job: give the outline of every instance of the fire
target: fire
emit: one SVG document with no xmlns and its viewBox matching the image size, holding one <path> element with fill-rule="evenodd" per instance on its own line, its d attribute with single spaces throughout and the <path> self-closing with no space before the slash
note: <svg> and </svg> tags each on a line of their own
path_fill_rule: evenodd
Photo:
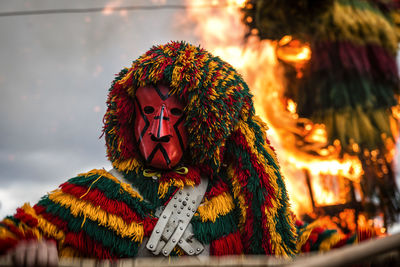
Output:
<svg viewBox="0 0 400 267">
<path fill-rule="evenodd" d="M 296 63 L 304 63 L 308 61 L 311 57 L 311 50 L 308 43 L 301 43 L 301 42 L 297 40 L 293 40 L 291 36 L 285 36 L 278 42 L 277 51 L 277 57 L 282 60 L 287 62 Z"/>
<path fill-rule="evenodd" d="M 305 184 L 307 173 L 314 178 L 311 182 L 313 194 L 319 205 L 332 204 L 339 204 L 345 201 L 337 192 L 322 182 L 328 177 L 339 176 L 345 179 L 358 183 L 363 172 L 361 163 L 356 157 L 346 156 L 339 161 L 340 143 L 331 146 L 327 146 L 327 135 L 324 125 L 314 124 L 310 121 L 300 118 L 296 112 L 296 104 L 293 100 L 284 98 L 285 80 L 283 76 L 281 61 L 294 65 L 299 69 L 311 58 L 311 52 L 309 44 L 295 40 L 290 36 L 286 36 L 278 41 L 259 40 L 256 36 L 252 36 L 245 42 L 243 38 L 246 29 L 243 23 L 240 8 L 245 5 L 247 1 L 222 0 L 212 2 L 216 5 L 228 6 L 224 8 L 197 8 L 193 6 L 210 4 L 209 0 L 192 1 L 186 0 L 188 6 L 187 15 L 189 20 L 194 21 L 197 25 L 196 33 L 201 45 L 232 64 L 242 74 L 252 90 L 256 111 L 269 124 L 268 136 L 276 149 L 283 173 L 285 177 L 293 208 L 297 214 L 301 214 L 312 211 L 309 193 Z M 301 136 L 306 142 L 308 147 L 315 153 L 307 153 L 299 149 L 300 144 L 297 136 Z M 299 123 L 304 124 L 303 128 L 298 127 Z"/>
</svg>

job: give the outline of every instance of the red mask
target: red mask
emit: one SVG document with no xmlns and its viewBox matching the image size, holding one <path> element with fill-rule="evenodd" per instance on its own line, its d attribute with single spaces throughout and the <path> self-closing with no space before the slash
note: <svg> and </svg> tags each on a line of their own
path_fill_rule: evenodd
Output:
<svg viewBox="0 0 400 267">
<path fill-rule="evenodd" d="M 169 96 L 169 87 L 164 85 L 139 87 L 136 92 L 135 107 L 135 118 L 134 131 L 139 150 L 145 160 L 147 165 L 159 169 L 171 169 L 179 163 L 183 155 L 187 145 L 187 133 L 184 124 L 184 116 L 183 114 L 184 106 L 175 95 Z"/>
</svg>

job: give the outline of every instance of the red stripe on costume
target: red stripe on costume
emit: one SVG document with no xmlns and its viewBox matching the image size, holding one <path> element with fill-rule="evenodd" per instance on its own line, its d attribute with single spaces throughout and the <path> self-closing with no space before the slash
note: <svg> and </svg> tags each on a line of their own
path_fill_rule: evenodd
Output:
<svg viewBox="0 0 400 267">
<path fill-rule="evenodd" d="M 330 71 L 338 70 L 337 61 L 331 59 L 331 55 L 338 55 L 341 64 L 340 68 L 347 72 L 352 71 L 356 71 L 362 75 L 375 78 L 382 79 L 386 78 L 389 79 L 397 77 L 398 69 L 395 58 L 391 53 L 383 47 L 375 44 L 366 44 L 361 45 L 346 41 L 339 41 L 335 42 L 326 41 L 322 42 L 315 42 L 314 44 L 311 68 L 311 72 Z"/>
<path fill-rule="evenodd" d="M 239 232 L 235 232 L 216 240 L 212 241 L 210 245 L 210 251 L 211 255 L 219 256 L 226 255 L 234 255 L 243 254 L 243 247 Z"/>
<path fill-rule="evenodd" d="M 69 231 L 67 222 L 63 220 L 58 216 L 50 213 L 45 212 L 46 208 L 44 206 L 37 205 L 33 206 L 38 215 L 39 214 L 49 222 L 53 224 L 63 231 L 66 235 L 65 234 L 64 246 L 69 245 L 76 249 L 82 253 L 86 256 L 90 256 L 95 257 L 101 259 L 114 259 L 117 257 L 111 254 L 110 251 L 101 244 L 95 241 L 82 230 L 77 233 Z"/>
<path fill-rule="evenodd" d="M 22 208 L 18 208 L 14 217 L 15 218 L 23 222 L 29 226 L 29 227 L 33 227 L 37 226 L 38 222 L 38 220 L 31 215 L 26 213 Z"/>
<path fill-rule="evenodd" d="M 65 235 L 64 245 L 69 245 L 88 256 L 94 257 L 100 259 L 116 259 L 117 257 L 99 243 L 91 239 L 84 231 L 81 231 L 77 233 L 70 232 Z"/>
<path fill-rule="evenodd" d="M 315 244 L 318 239 L 319 236 L 324 232 L 324 228 L 320 227 L 315 227 L 311 232 L 305 244 L 302 246 L 301 251 L 304 252 L 308 252 L 310 251 L 312 246 Z"/>
<path fill-rule="evenodd" d="M 58 216 L 53 214 L 49 213 L 46 212 L 46 207 L 40 205 L 36 205 L 32 208 L 34 208 L 37 214 L 41 216 L 49 222 L 56 226 L 58 226 L 56 227 L 64 232 L 68 232 L 68 223 L 66 222 Z"/>
<path fill-rule="evenodd" d="M 18 241 L 18 240 L 15 239 L 10 237 L 5 237 L 7 238 L 1 238 L 0 241 L 0 255 L 3 254 L 4 254 L 8 251 L 12 249 L 17 245 Z"/>
<path fill-rule="evenodd" d="M 271 198 L 276 199 L 276 193 L 274 189 L 270 186 L 270 179 L 269 175 L 265 172 L 265 166 L 259 163 L 257 159 L 257 156 L 252 153 L 252 152 L 249 145 L 246 140 L 245 136 L 241 132 L 237 131 L 232 134 L 232 138 L 236 143 L 241 145 L 242 147 L 250 156 L 251 165 L 259 176 L 262 188 L 264 188 L 267 192 L 265 201 L 266 201 L 267 205 L 268 208 L 273 207 L 273 206 L 270 200 Z M 268 164 L 267 161 L 266 164 Z"/>
<path fill-rule="evenodd" d="M 216 180 L 216 185 L 215 183 L 207 193 L 206 191 L 205 197 L 209 199 L 211 199 L 211 198 L 219 195 L 223 193 L 228 191 L 229 189 L 228 185 L 223 181 L 220 179 L 219 178 L 217 182 Z"/>
<path fill-rule="evenodd" d="M 266 254 L 272 254 L 273 252 L 270 241 L 270 235 L 266 216 L 265 212 L 265 208 L 271 208 L 273 207 L 271 199 L 276 199 L 275 190 L 270 185 L 270 178 L 265 170 L 265 166 L 259 163 L 256 155 L 251 150 L 244 135 L 240 131 L 236 131 L 231 135 L 232 140 L 239 146 L 246 151 L 250 158 L 251 166 L 258 175 L 262 189 L 267 191 L 264 194 L 265 199 L 261 206 L 262 222 L 262 227 L 263 237 L 265 240 L 262 244 L 264 250 Z M 244 168 L 242 159 L 239 154 L 237 156 L 238 165 L 235 171 L 235 175 L 243 189 L 243 193 L 245 194 L 246 204 L 246 219 L 242 236 L 245 252 L 250 252 L 249 250 L 251 246 L 251 237 L 253 236 L 254 218 L 251 202 L 250 202 L 253 198 L 252 193 L 247 190 L 247 185 L 250 175 L 250 171 Z"/>
<path fill-rule="evenodd" d="M 120 154 L 121 159 L 127 159 L 135 157 L 135 148 L 134 144 L 136 143 L 134 139 L 134 134 L 132 125 L 133 121 L 133 115 L 134 105 L 133 100 L 128 94 L 126 85 L 122 86 L 117 81 L 114 85 L 113 89 L 110 93 L 110 98 L 115 97 L 114 101 L 116 106 L 115 116 L 118 118 L 119 128 L 115 134 L 119 137 L 116 139 L 121 141 L 121 144 L 117 144 L 118 148 L 120 150 L 121 156 Z M 132 82 L 131 79 L 127 81 L 128 84 Z"/>
<path fill-rule="evenodd" d="M 348 240 L 349 240 L 352 235 L 350 234 L 346 235 L 345 237 L 341 238 L 339 242 L 332 246 L 331 249 L 339 248 L 343 246 L 347 245 Z"/>
<path fill-rule="evenodd" d="M 110 214 L 114 214 L 120 217 L 129 224 L 133 222 L 139 223 L 143 221 L 139 215 L 135 212 L 125 203 L 121 201 L 113 200 L 106 197 L 103 192 L 96 188 L 93 188 L 88 191 L 88 188 L 83 186 L 73 184 L 66 182 L 60 186 L 63 192 L 74 196 L 79 199 L 85 200 L 91 203 L 96 206 L 100 206 L 103 210 Z"/>
<path fill-rule="evenodd" d="M 158 220 L 158 218 L 152 218 L 146 217 L 143 222 L 144 232 L 144 236 L 150 236 Z"/>
<path fill-rule="evenodd" d="M 245 202 L 246 216 L 241 237 L 243 241 L 243 249 L 245 253 L 250 253 L 251 238 L 253 235 L 253 228 L 254 216 L 251 208 L 251 204 L 252 194 L 247 189 L 247 180 L 250 175 L 249 170 L 243 169 L 243 166 L 241 157 L 237 157 L 237 165 L 233 166 L 234 170 L 234 175 L 233 179 L 237 180 L 239 184 L 240 184 L 242 188 L 242 192 L 245 197 Z"/>
<path fill-rule="evenodd" d="M 24 229 L 23 231 L 17 227 L 13 224 L 6 222 L 3 221 L 2 224 L 6 226 L 9 231 L 18 237 L 19 240 L 24 240 L 37 239 L 37 238 L 32 231 L 28 229 Z"/>
</svg>

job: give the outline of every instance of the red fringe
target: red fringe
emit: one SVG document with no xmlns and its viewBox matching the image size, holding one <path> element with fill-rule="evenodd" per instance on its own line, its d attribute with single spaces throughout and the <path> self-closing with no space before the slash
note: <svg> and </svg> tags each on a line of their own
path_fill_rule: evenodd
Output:
<svg viewBox="0 0 400 267">
<path fill-rule="evenodd" d="M 0 255 L 2 255 L 6 253 L 8 251 L 12 249 L 17 245 L 18 241 L 18 240 L 8 237 L 6 238 L 4 238 L 0 239 Z"/>
<path fill-rule="evenodd" d="M 397 77 L 398 70 L 395 56 L 393 55 L 382 47 L 374 44 L 362 45 L 357 45 L 348 41 L 334 42 L 324 41 L 326 42 L 318 42 L 314 44 L 313 51 L 311 69 L 312 72 L 317 72 L 321 70 L 332 71 L 338 69 L 342 69 L 347 72 L 352 69 L 365 76 L 372 76 L 377 79 L 381 80 L 383 77 L 391 80 L 393 77 Z M 332 58 L 332 55 L 339 55 L 338 58 Z"/>
<path fill-rule="evenodd" d="M 29 214 L 25 213 L 25 212 L 22 208 L 18 208 L 15 215 L 13 216 L 17 219 L 18 219 L 26 224 L 30 227 L 36 227 L 38 223 L 38 220 Z"/>
<path fill-rule="evenodd" d="M 228 191 L 229 189 L 228 185 L 223 181 L 220 179 L 219 178 L 216 182 L 208 192 L 206 192 L 205 197 L 209 199 L 211 199 L 211 198 L 219 195 L 223 193 Z"/>
<path fill-rule="evenodd" d="M 306 243 L 302 246 L 301 251 L 304 252 L 309 252 L 311 248 L 311 247 L 318 239 L 319 235 L 323 233 L 324 232 L 324 228 L 320 227 L 315 227 L 311 232 L 309 237 Z"/>
<path fill-rule="evenodd" d="M 3 221 L 2 224 L 6 226 L 8 231 L 9 231 L 15 235 L 19 240 L 28 239 L 30 239 L 25 236 L 26 232 L 23 232 L 17 227 L 13 224 L 6 222 Z"/>
<path fill-rule="evenodd" d="M 257 161 L 257 157 L 252 152 L 244 136 L 241 132 L 237 131 L 232 134 L 232 140 L 234 141 L 244 149 L 250 155 L 250 159 L 252 166 L 259 176 L 262 188 L 264 188 L 267 192 L 265 200 L 266 204 L 267 202 L 267 207 L 272 207 L 272 204 L 270 200 L 271 198 L 276 199 L 274 190 L 270 185 L 270 178 L 268 174 L 264 171 L 264 165 L 262 165 Z M 247 176 L 246 181 L 248 178 Z"/>
<path fill-rule="evenodd" d="M 68 228 L 68 223 L 60 218 L 59 216 L 49 213 L 45 212 L 46 208 L 44 206 L 36 205 L 34 207 L 35 211 L 48 221 L 56 226 L 66 234 L 65 236 L 64 245 L 69 245 L 81 252 L 86 256 L 95 257 L 101 259 L 116 259 L 116 256 L 111 254 L 107 248 L 103 247 L 103 245 L 93 240 L 83 231 L 79 231 L 78 233 L 70 232 Z"/>
<path fill-rule="evenodd" d="M 351 234 L 347 234 L 349 235 L 345 235 L 347 236 L 343 238 L 337 243 L 335 245 L 331 247 L 331 249 L 338 248 L 342 247 L 343 246 L 347 245 L 347 243 L 349 239 L 352 235 Z"/>
<path fill-rule="evenodd" d="M 59 216 L 49 213 L 46 212 L 46 207 L 40 205 L 36 205 L 32 208 L 34 208 L 37 214 L 41 216 L 49 222 L 55 225 L 59 229 L 63 231 L 63 232 L 67 232 L 69 231 L 68 227 L 68 223 L 59 217 Z"/>
<path fill-rule="evenodd" d="M 358 227 L 357 234 L 357 238 L 358 242 L 362 242 L 363 241 L 368 240 L 376 236 L 375 232 L 371 228 L 367 227 Z"/>
<path fill-rule="evenodd" d="M 144 220 L 135 212 L 124 202 L 111 199 L 107 198 L 99 189 L 93 187 L 82 199 L 87 201 L 91 203 L 96 206 L 100 206 L 103 210 L 110 214 L 114 214 L 122 218 L 126 223 L 138 222 L 138 223 Z M 66 182 L 60 186 L 63 192 L 67 193 L 79 198 L 83 195 L 88 191 L 87 187 L 77 185 Z"/>
<path fill-rule="evenodd" d="M 216 240 L 212 241 L 210 245 L 210 254 L 213 255 L 217 256 L 230 255 L 238 255 L 243 253 L 243 246 L 241 241 L 240 234 L 239 232 L 235 232 Z"/>
<path fill-rule="evenodd" d="M 144 230 L 144 236 L 150 236 L 158 220 L 158 218 L 145 218 L 143 222 Z"/>
<path fill-rule="evenodd" d="M 100 259 L 116 259 L 117 257 L 111 253 L 108 249 L 104 247 L 99 243 L 93 240 L 83 231 L 80 231 L 77 233 L 70 232 L 66 234 L 64 244 L 69 245 L 76 249 L 82 253 L 90 257 L 94 257 Z"/>
<path fill-rule="evenodd" d="M 259 177 L 262 188 L 267 191 L 264 195 L 265 196 L 265 200 L 261 207 L 263 210 L 261 211 L 263 222 L 262 227 L 263 237 L 265 241 L 262 245 L 266 254 L 272 254 L 273 252 L 270 242 L 270 235 L 267 226 L 267 219 L 264 211 L 265 207 L 271 208 L 272 206 L 271 198 L 275 199 L 275 190 L 270 185 L 270 176 L 264 171 L 264 166 L 259 163 L 256 156 L 252 152 L 244 136 L 240 131 L 236 131 L 231 136 L 232 140 L 239 146 L 246 151 L 249 156 L 250 154 L 250 161 L 252 166 L 258 175 Z M 248 252 L 251 245 L 251 237 L 253 234 L 253 222 L 254 218 L 251 207 L 251 200 L 253 196 L 246 188 L 250 174 L 249 170 L 244 170 L 241 157 L 237 154 L 237 167 L 235 170 L 235 174 L 239 182 L 243 189 L 246 196 L 247 216 L 242 237 L 246 252 Z"/>
<path fill-rule="evenodd" d="M 132 158 L 136 156 L 136 152 L 133 128 L 133 119 L 134 113 L 132 112 L 134 109 L 134 103 L 132 99 L 128 94 L 125 86 L 121 86 L 118 82 L 115 84 L 113 89 L 110 93 L 110 99 L 115 97 L 116 110 L 115 115 L 118 119 L 119 127 L 118 131 L 116 132 L 117 140 L 122 140 L 121 148 L 121 152 L 120 159 L 122 160 Z M 118 148 L 117 147 L 111 148 L 115 150 Z M 118 144 L 115 146 L 119 146 Z"/>
</svg>

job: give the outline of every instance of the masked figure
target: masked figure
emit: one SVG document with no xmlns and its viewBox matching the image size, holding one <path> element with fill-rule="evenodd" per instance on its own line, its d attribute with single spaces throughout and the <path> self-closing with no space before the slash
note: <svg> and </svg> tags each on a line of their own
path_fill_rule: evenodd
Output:
<svg viewBox="0 0 400 267">
<path fill-rule="evenodd" d="M 113 170 L 96 169 L 71 179 L 49 194 L 32 207 L 26 203 L 15 215 L 2 221 L 0 239 L 0 250 L 4 252 L 23 239 L 52 239 L 56 241 L 60 257 L 89 257 L 107 259 L 134 257 L 144 255 L 197 255 L 260 254 L 293 255 L 296 251 L 296 232 L 289 207 L 286 189 L 275 154 L 266 136 L 267 127 L 255 113 L 249 88 L 232 66 L 202 49 L 183 42 L 171 42 L 153 48 L 133 62 L 132 66 L 122 70 L 112 84 L 107 101 L 108 108 L 104 118 L 104 130 L 108 157 L 113 166 Z"/>
<path fill-rule="evenodd" d="M 149 86 L 141 87 L 137 89 L 135 101 L 135 116 L 134 131 L 136 140 L 140 153 L 143 157 L 145 164 L 155 168 L 164 169 L 171 169 L 177 165 L 181 160 L 187 145 L 187 134 L 184 125 L 184 119 L 183 112 L 184 106 L 175 95 L 169 95 L 170 89 L 164 85 Z"/>
</svg>

